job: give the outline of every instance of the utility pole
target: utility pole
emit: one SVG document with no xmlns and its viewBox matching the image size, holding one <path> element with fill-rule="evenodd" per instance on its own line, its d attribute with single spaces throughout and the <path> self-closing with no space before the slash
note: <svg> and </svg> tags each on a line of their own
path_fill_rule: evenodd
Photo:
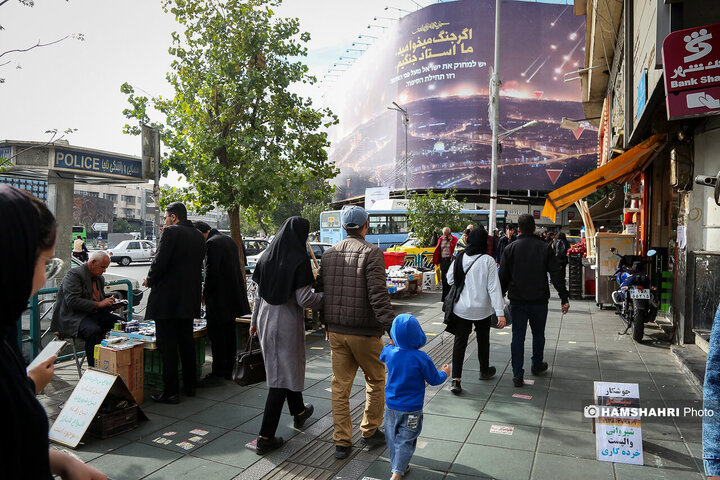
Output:
<svg viewBox="0 0 720 480">
<path fill-rule="evenodd" d="M 491 96 L 490 100 L 491 104 L 492 116 L 491 120 L 492 128 L 492 156 L 491 169 L 490 202 L 489 227 L 488 235 L 492 236 L 496 227 L 497 197 L 497 185 L 498 153 L 499 141 L 498 137 L 499 119 L 499 90 L 500 86 L 499 75 L 500 39 L 500 22 L 501 0 L 496 0 L 495 25 L 494 63 L 492 75 L 490 92 Z"/>
<path fill-rule="evenodd" d="M 161 212 L 160 207 L 160 188 L 159 184 L 160 178 L 160 163 L 161 159 L 160 150 L 160 138 L 159 129 L 154 127 L 155 155 L 155 160 L 154 164 L 155 168 L 155 175 L 153 189 L 153 194 L 155 206 L 154 238 L 154 242 L 158 242 L 161 222 L 160 219 Z"/>
<path fill-rule="evenodd" d="M 387 107 L 388 109 L 397 111 L 402 114 L 402 122 L 405 128 L 405 168 L 404 191 L 404 197 L 407 201 L 408 197 L 408 139 L 409 117 L 407 110 L 401 107 L 395 102 L 393 101 L 394 108 L 392 107 Z"/>
</svg>

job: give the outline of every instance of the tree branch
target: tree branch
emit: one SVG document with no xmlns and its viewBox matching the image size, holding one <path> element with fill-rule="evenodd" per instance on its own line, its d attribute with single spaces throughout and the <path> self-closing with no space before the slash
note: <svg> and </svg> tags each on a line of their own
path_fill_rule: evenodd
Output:
<svg viewBox="0 0 720 480">
<path fill-rule="evenodd" d="M 0 53 L 0 58 L 7 54 L 12 53 L 21 53 L 29 51 L 36 48 L 48 46 L 62 42 L 66 39 L 71 37 L 71 35 L 68 35 L 62 38 L 48 43 L 42 44 L 38 40 L 37 44 L 27 48 L 23 49 L 16 49 L 10 50 Z M 0 6 L 2 5 L 0 2 Z"/>
</svg>

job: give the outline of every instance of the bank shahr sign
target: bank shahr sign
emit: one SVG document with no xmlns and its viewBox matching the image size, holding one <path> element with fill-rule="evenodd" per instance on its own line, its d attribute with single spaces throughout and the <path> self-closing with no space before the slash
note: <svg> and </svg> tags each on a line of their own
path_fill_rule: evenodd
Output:
<svg viewBox="0 0 720 480">
<path fill-rule="evenodd" d="M 664 39 L 662 53 L 668 120 L 720 114 L 720 23 L 673 32 Z"/>
</svg>

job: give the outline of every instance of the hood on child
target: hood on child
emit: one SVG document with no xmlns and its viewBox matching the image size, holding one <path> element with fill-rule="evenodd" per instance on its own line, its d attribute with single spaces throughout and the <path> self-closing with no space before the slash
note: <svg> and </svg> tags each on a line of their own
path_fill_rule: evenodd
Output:
<svg viewBox="0 0 720 480">
<path fill-rule="evenodd" d="M 396 317 L 391 328 L 391 336 L 396 346 L 400 348 L 409 349 L 418 349 L 425 345 L 426 341 L 426 337 L 417 319 L 413 316 L 409 314 L 401 314 Z"/>
</svg>

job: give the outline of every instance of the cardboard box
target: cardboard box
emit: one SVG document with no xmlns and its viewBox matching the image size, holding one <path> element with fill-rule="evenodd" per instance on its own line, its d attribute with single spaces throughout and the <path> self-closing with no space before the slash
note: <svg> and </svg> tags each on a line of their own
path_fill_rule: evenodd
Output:
<svg viewBox="0 0 720 480">
<path fill-rule="evenodd" d="M 121 378 L 139 405 L 143 402 L 143 385 L 144 379 L 143 375 L 144 363 L 144 344 L 138 344 L 133 347 L 120 350 L 99 345 L 95 346 L 95 367 L 99 369 L 118 374 Z"/>
</svg>

